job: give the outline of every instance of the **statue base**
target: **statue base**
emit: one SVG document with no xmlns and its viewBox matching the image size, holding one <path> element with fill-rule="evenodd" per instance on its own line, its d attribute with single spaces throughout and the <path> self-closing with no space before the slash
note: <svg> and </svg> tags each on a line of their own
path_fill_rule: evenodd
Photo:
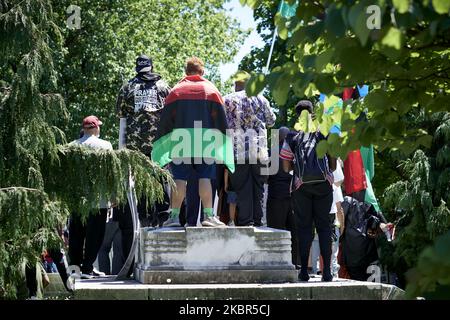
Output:
<svg viewBox="0 0 450 320">
<path fill-rule="evenodd" d="M 298 273 L 291 262 L 291 237 L 288 231 L 267 228 L 245 227 L 221 228 L 189 228 L 145 228 L 141 229 L 140 239 L 139 258 L 135 272 L 135 279 L 144 284 L 205 284 L 246 283 L 273 283 L 296 282 Z"/>
</svg>

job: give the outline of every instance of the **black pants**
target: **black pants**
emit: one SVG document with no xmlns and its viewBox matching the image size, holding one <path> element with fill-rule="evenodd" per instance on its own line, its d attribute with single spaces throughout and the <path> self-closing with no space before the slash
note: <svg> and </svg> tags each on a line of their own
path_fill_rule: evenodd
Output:
<svg viewBox="0 0 450 320">
<path fill-rule="evenodd" d="M 69 225 L 69 253 L 70 265 L 75 265 L 80 266 L 81 272 L 89 274 L 93 271 L 93 264 L 96 259 L 104 237 L 107 213 L 107 208 L 98 210 L 100 211 L 90 214 L 85 224 L 83 224 L 79 216 L 75 214 L 72 214 Z"/>
<path fill-rule="evenodd" d="M 346 268 L 350 277 L 350 279 L 354 280 L 363 281 L 367 281 L 368 277 L 369 279 L 370 274 L 367 273 L 367 270 L 370 265 L 371 264 L 362 266 L 354 267 L 349 267 L 347 266 Z"/>
<path fill-rule="evenodd" d="M 286 230 L 290 231 L 291 235 L 292 245 L 292 261 L 294 265 L 299 265 L 298 256 L 298 246 L 297 227 L 290 197 L 285 199 L 274 199 L 268 198 L 267 203 L 267 226 L 271 228 Z"/>
<path fill-rule="evenodd" d="M 263 211 L 262 210 L 263 204 L 264 182 L 267 178 L 261 175 L 260 171 L 263 165 L 258 164 L 237 164 L 234 173 L 230 175 L 230 177 L 233 188 L 237 195 L 237 206 L 239 210 L 237 225 L 242 226 L 250 225 L 261 226 L 262 224 Z"/>
<path fill-rule="evenodd" d="M 124 260 L 122 248 L 122 241 L 121 232 L 118 225 L 118 222 L 111 220 L 106 225 L 105 233 L 103 242 L 98 254 L 99 270 L 104 273 L 108 275 L 112 274 L 117 275 L 120 271 L 124 263 Z M 112 266 L 111 268 L 110 254 L 111 248 L 113 248 Z"/>
<path fill-rule="evenodd" d="M 319 239 L 320 250 L 324 265 L 323 276 L 331 276 L 331 271 L 330 267 L 332 250 L 331 233 L 331 228 L 329 220 L 329 213 L 331 208 L 333 196 L 332 187 L 328 182 L 314 184 L 304 184 L 292 194 L 294 211 L 297 218 L 298 228 L 299 250 L 302 269 L 306 270 L 308 266 L 309 254 L 313 238 L 312 235 L 313 221 L 317 231 Z"/>
<path fill-rule="evenodd" d="M 164 199 L 161 203 L 157 203 L 147 207 L 146 198 L 138 199 L 137 210 L 138 210 L 141 227 L 154 226 L 160 225 L 160 220 L 163 221 L 169 217 L 167 211 L 169 208 L 169 196 L 164 188 Z M 115 219 L 119 222 L 119 228 L 121 232 L 122 240 L 122 249 L 124 262 L 128 258 L 132 246 L 134 233 L 131 209 L 128 203 L 124 205 L 116 208 L 114 210 Z M 135 267 L 131 267 L 128 273 L 130 276 L 134 268 Z"/>
</svg>

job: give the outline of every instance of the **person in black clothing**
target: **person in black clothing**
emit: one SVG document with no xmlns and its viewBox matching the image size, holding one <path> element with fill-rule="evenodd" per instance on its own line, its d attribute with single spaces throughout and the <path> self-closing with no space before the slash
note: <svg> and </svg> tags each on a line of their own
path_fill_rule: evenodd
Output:
<svg viewBox="0 0 450 320">
<path fill-rule="evenodd" d="M 336 159 L 326 156 L 320 160 L 317 156 L 316 151 L 317 144 L 326 138 L 318 130 L 314 132 L 307 132 L 289 133 L 280 153 L 284 171 L 288 172 L 294 169 L 294 177 L 292 188 L 293 209 L 297 218 L 298 227 L 299 249 L 301 262 L 300 281 L 309 281 L 308 268 L 309 253 L 313 239 L 312 235 L 313 221 L 318 233 L 320 250 L 323 261 L 323 268 L 322 281 L 332 281 L 331 266 L 331 227 L 329 221 L 329 213 L 331 208 L 333 196 L 333 172 L 336 167 Z M 298 116 L 305 110 L 309 113 L 310 117 L 314 117 L 312 103 L 307 100 L 301 100 L 296 107 Z"/>
<path fill-rule="evenodd" d="M 273 228 L 291 231 L 292 249 L 292 261 L 295 267 L 299 264 L 298 257 L 298 249 L 297 228 L 291 200 L 290 188 L 292 177 L 291 173 L 284 172 L 282 165 L 280 158 L 280 166 L 277 174 L 269 176 L 268 181 L 267 215 L 267 226 Z M 281 127 L 279 130 L 279 144 L 280 150 L 284 142 L 284 141 L 290 130 L 286 127 Z"/>
<path fill-rule="evenodd" d="M 354 198 L 350 197 L 345 197 L 342 206 L 345 218 L 345 227 L 343 235 L 341 238 L 342 244 L 342 256 L 343 262 L 352 280 L 367 281 L 369 275 L 367 271 L 369 266 L 375 263 L 378 259 L 378 255 L 376 241 L 376 237 L 379 232 L 387 223 L 386 219 L 380 211 L 378 214 L 373 205 L 367 203 L 361 202 Z"/>
<path fill-rule="evenodd" d="M 140 55 L 136 60 L 136 76 L 129 81 L 120 89 L 116 103 L 116 112 L 120 120 L 120 126 L 119 149 L 124 148 L 132 150 L 139 151 L 150 158 L 153 147 L 153 142 L 164 106 L 165 99 L 170 92 L 170 88 L 160 75 L 153 72 L 153 60 L 149 57 L 145 55 Z M 137 207 L 141 226 L 157 226 L 164 217 L 169 207 L 169 197 L 165 187 L 163 201 L 148 207 L 146 198 L 138 199 Z M 133 241 L 134 230 L 131 209 L 128 203 L 116 208 L 114 213 L 118 215 L 119 227 L 122 233 L 122 247 L 124 260 L 129 256 Z M 130 268 L 128 274 L 131 275 L 133 268 Z"/>
</svg>

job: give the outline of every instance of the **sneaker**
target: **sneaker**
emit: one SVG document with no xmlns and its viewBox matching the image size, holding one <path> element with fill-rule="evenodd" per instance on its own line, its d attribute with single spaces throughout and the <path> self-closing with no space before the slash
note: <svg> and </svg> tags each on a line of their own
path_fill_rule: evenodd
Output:
<svg viewBox="0 0 450 320">
<path fill-rule="evenodd" d="M 333 277 L 330 273 L 330 275 L 323 275 L 322 278 L 322 282 L 331 282 L 333 281 Z"/>
<path fill-rule="evenodd" d="M 179 220 L 179 216 L 175 216 L 177 217 L 170 217 L 163 223 L 162 227 L 181 227 L 181 225 Z"/>
<path fill-rule="evenodd" d="M 331 270 L 329 269 L 325 269 L 323 273 L 322 274 L 322 281 L 325 282 L 331 282 L 333 280 L 333 276 Z"/>
<path fill-rule="evenodd" d="M 95 276 L 91 273 L 85 274 L 87 273 L 81 273 L 80 278 L 85 280 L 89 279 L 93 279 L 94 277 Z"/>
<path fill-rule="evenodd" d="M 307 269 L 301 269 L 301 271 L 299 273 L 298 278 L 300 281 L 304 281 L 306 282 L 310 280 L 310 279 Z"/>
<path fill-rule="evenodd" d="M 202 222 L 202 226 L 207 227 L 225 227 L 226 225 L 218 219 L 217 218 L 216 216 L 211 216 L 213 217 L 206 217 L 204 221 Z"/>
<path fill-rule="evenodd" d="M 230 220 L 228 223 L 228 226 L 231 227 L 235 227 L 235 225 L 234 221 Z"/>
<path fill-rule="evenodd" d="M 106 274 L 105 273 L 100 271 L 95 268 L 94 268 L 91 274 L 95 277 L 106 277 Z"/>
</svg>

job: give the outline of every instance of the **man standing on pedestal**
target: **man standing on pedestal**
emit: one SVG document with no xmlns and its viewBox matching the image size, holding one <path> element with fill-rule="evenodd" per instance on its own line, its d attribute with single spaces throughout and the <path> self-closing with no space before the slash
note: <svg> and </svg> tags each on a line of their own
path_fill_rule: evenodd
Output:
<svg viewBox="0 0 450 320">
<path fill-rule="evenodd" d="M 140 55 L 136 61 L 136 69 L 137 75 L 121 88 L 116 105 L 116 110 L 121 122 L 121 127 L 119 141 L 119 148 L 126 148 L 132 150 L 139 151 L 150 158 L 151 156 L 153 142 L 160 118 L 164 105 L 165 99 L 169 93 L 170 87 L 162 80 L 160 75 L 153 72 L 153 63 L 151 59 L 145 55 Z M 133 237 L 133 225 L 130 207 L 128 204 L 118 210 L 119 217 L 118 218 L 119 224 L 122 234 L 122 243 L 124 258 L 128 257 L 132 245 Z M 147 208 L 145 198 L 138 200 L 138 209 L 141 225 L 146 226 L 150 225 L 152 221 L 158 213 L 168 209 L 168 196 L 165 196 L 166 200 L 162 203 L 158 203 L 152 208 Z"/>
<path fill-rule="evenodd" d="M 213 208 L 211 179 L 216 179 L 216 165 L 218 158 L 226 158 L 228 153 L 217 150 L 215 154 L 206 155 L 207 145 L 209 144 L 207 136 L 216 134 L 226 144 L 225 130 L 227 129 L 222 97 L 216 87 L 203 77 L 204 73 L 204 62 L 198 58 L 194 57 L 187 60 L 185 70 L 186 76 L 175 86 L 166 100 L 166 105 L 163 111 L 157 133 L 154 147 L 151 158 L 162 166 L 169 163 L 176 186 L 171 195 L 171 213 L 169 219 L 164 223 L 163 227 L 175 227 L 180 226 L 179 215 L 181 206 L 186 194 L 186 183 L 193 170 L 197 174 L 199 185 L 199 193 L 203 206 L 204 220 L 201 226 L 210 227 L 225 226 L 213 213 Z M 182 145 L 181 152 L 175 152 Z M 219 143 L 219 149 L 225 144 Z M 230 165 L 234 169 L 232 161 Z"/>
<path fill-rule="evenodd" d="M 246 96 L 245 87 L 246 83 L 251 76 L 245 72 L 241 72 L 235 75 L 235 93 L 225 96 L 225 104 L 229 129 L 233 129 L 234 133 L 234 151 L 236 163 L 236 170 L 230 177 L 234 190 L 237 195 L 237 206 L 239 210 L 237 226 L 262 226 L 264 182 L 266 177 L 261 174 L 261 169 L 268 161 L 267 134 L 267 127 L 271 127 L 274 125 L 276 118 L 267 99 L 261 95 L 250 97 Z"/>
</svg>

